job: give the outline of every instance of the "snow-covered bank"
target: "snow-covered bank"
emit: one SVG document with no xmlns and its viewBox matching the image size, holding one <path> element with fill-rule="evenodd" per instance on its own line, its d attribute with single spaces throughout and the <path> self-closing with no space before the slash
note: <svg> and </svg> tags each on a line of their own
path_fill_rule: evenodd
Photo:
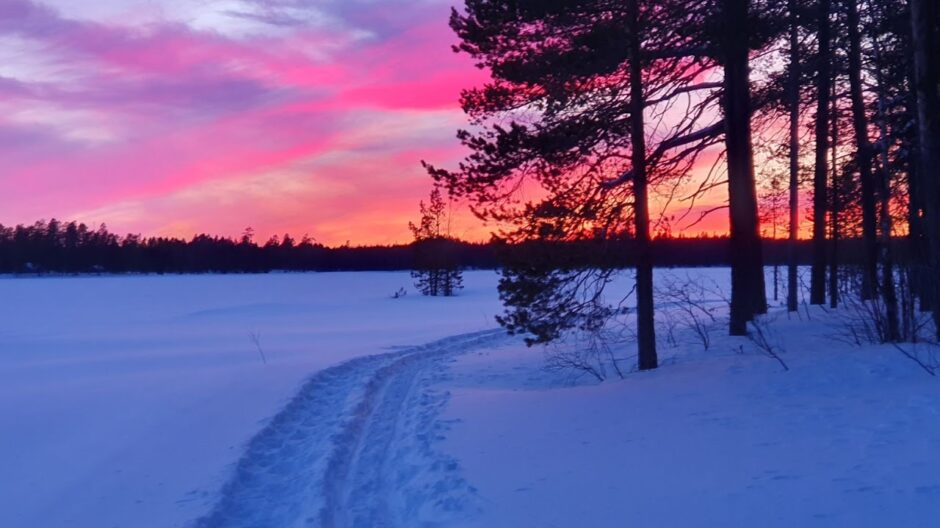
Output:
<svg viewBox="0 0 940 528">
<path fill-rule="evenodd" d="M 185 525 L 211 509 L 247 443 L 295 394 L 309 375 L 352 357 L 388 352 L 391 347 L 418 345 L 447 336 L 494 327 L 493 316 L 498 309 L 494 272 L 473 272 L 466 276 L 467 287 L 459 298 L 442 302 L 411 295 L 391 300 L 391 293 L 412 283 L 408 273 L 281 274 L 250 276 L 173 276 L 0 279 L 0 455 L 0 526 L 12 528 L 71 526 L 171 527 Z M 257 334 L 268 363 L 264 364 L 249 334 Z"/>
<path fill-rule="evenodd" d="M 456 421 L 442 447 L 462 463 L 464 477 L 475 486 L 487 507 L 467 526 L 492 527 L 652 527 L 775 526 L 936 527 L 940 509 L 940 383 L 891 346 L 852 348 L 832 338 L 840 325 L 820 309 L 809 322 L 778 313 L 769 328 L 789 371 L 742 338 L 718 337 L 708 352 L 687 351 L 658 371 L 631 374 L 623 381 L 567 387 L 538 374 L 537 360 L 516 345 L 459 357 L 452 370 L 451 402 L 444 416 Z"/>
</svg>

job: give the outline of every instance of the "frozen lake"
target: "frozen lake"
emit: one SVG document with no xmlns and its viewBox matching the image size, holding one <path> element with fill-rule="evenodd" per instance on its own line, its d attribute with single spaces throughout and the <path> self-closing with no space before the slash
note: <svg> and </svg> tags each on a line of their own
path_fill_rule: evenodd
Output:
<svg viewBox="0 0 940 528">
<path fill-rule="evenodd" d="M 69 526 L 178 526 L 204 513 L 250 436 L 297 391 L 301 382 L 312 373 L 352 357 L 387 352 L 390 348 L 423 343 L 451 335 L 495 327 L 493 319 L 499 308 L 495 272 L 470 272 L 460 298 L 441 300 L 424 299 L 414 293 L 399 300 L 390 297 L 400 287 L 412 288 L 409 273 L 359 273 L 48 278 L 0 278 L 2 324 L 0 335 L 0 527 Z M 249 334 L 258 335 L 268 364 L 264 364 Z"/>
</svg>

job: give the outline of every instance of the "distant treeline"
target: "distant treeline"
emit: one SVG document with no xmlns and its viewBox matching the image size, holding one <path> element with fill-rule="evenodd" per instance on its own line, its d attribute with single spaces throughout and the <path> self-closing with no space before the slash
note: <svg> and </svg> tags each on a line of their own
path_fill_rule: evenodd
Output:
<svg viewBox="0 0 940 528">
<path fill-rule="evenodd" d="M 95 230 L 81 223 L 52 220 L 13 227 L 0 226 L 0 273 L 252 273 L 276 271 L 335 271 L 404 270 L 413 269 L 415 254 L 411 245 L 352 247 L 328 247 L 305 238 L 298 241 L 288 235 L 272 238 L 262 244 L 256 243 L 249 234 L 237 239 L 199 234 L 188 240 L 162 237 L 120 236 L 108 231 L 104 224 Z M 463 268 L 497 268 L 505 258 L 532 259 L 534 264 L 544 263 L 546 254 L 567 255 L 566 265 L 593 264 L 632 265 L 631 241 L 607 242 L 602 251 L 595 251 L 588 242 L 576 247 L 564 244 L 508 248 L 499 244 L 451 241 L 454 254 Z M 656 266 L 717 266 L 729 264 L 728 239 L 723 237 L 658 239 L 653 243 Z M 784 263 L 787 255 L 786 241 L 766 241 L 767 264 Z M 806 265 L 810 262 L 809 240 L 797 245 L 798 260 Z M 859 252 L 858 244 L 854 241 L 844 241 L 844 258 Z"/>
</svg>

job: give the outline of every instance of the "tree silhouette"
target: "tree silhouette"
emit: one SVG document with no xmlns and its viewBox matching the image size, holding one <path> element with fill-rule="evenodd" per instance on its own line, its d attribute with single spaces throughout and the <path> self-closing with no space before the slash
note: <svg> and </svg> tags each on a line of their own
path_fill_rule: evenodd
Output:
<svg viewBox="0 0 940 528">
<path fill-rule="evenodd" d="M 650 233 L 648 197 L 652 190 L 674 191 L 676 181 L 684 177 L 702 150 L 719 142 L 724 123 L 709 121 L 717 102 L 720 83 L 706 79 L 709 67 L 693 34 L 674 24 L 677 17 L 700 25 L 701 10 L 685 10 L 692 2 L 588 1 L 564 2 L 467 0 L 465 12 L 452 12 L 451 25 L 461 40 L 456 49 L 472 56 L 493 78 L 485 87 L 465 91 L 461 103 L 476 129 L 459 131 L 458 136 L 472 152 L 454 171 L 427 166 L 432 176 L 457 194 L 469 198 L 477 215 L 509 225 L 497 235 L 506 243 L 540 242 L 527 247 L 540 256 L 510 261 L 499 287 L 508 312 L 499 320 L 512 331 L 529 333 L 533 342 L 551 341 L 570 329 L 599 329 L 616 312 L 605 299 L 604 290 L 618 264 L 618 240 L 633 239 L 636 252 L 638 363 L 641 370 L 657 366 L 654 335 Z M 557 255 L 545 250 L 558 242 L 586 242 L 569 247 L 590 248 L 595 266 L 572 267 L 572 262 L 584 262 L 584 255 Z M 684 114 L 671 111 L 677 105 L 687 105 L 693 110 Z"/>
<path fill-rule="evenodd" d="M 414 237 L 415 268 L 412 272 L 416 287 L 424 296 L 453 296 L 462 286 L 462 274 L 455 253 L 454 243 L 450 237 L 448 225 L 449 219 L 447 204 L 441 194 L 441 189 L 435 185 L 430 194 L 428 203 L 420 202 L 420 219 L 418 224 L 408 223 Z"/>
</svg>

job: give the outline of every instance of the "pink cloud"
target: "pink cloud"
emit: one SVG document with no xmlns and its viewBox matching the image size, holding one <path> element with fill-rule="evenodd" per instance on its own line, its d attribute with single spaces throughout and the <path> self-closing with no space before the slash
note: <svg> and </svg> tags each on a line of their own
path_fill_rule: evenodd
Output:
<svg viewBox="0 0 940 528">
<path fill-rule="evenodd" d="M 425 193 L 428 183 L 419 166 L 420 158 L 455 159 L 460 155 L 454 135 L 459 89 L 480 80 L 480 72 L 450 52 L 445 3 L 428 10 L 413 30 L 386 23 L 378 8 L 372 21 L 340 11 L 335 14 L 349 24 L 330 28 L 297 25 L 288 32 L 235 38 L 221 32 L 195 29 L 178 21 L 160 21 L 140 26 L 69 19 L 37 1 L 9 0 L 0 5 L 0 33 L 34 43 L 34 64 L 43 65 L 50 74 L 37 77 L 32 64 L 0 79 L 0 114 L 0 159 L 6 170 L 0 185 L 0 219 L 6 223 L 29 222 L 39 217 L 89 215 L 110 223 L 115 230 L 161 231 L 171 227 L 230 234 L 250 223 L 261 232 L 282 232 L 292 227 L 337 240 L 359 232 L 362 239 L 383 240 L 405 236 L 405 216 Z M 252 186 L 237 183 L 264 177 L 275 183 L 280 176 L 323 184 L 305 187 L 306 208 L 293 196 L 266 195 L 263 203 L 258 202 Z M 318 192 L 340 185 L 352 190 L 349 196 Z M 213 202 L 220 194 L 205 189 L 225 189 L 226 205 Z"/>
<path fill-rule="evenodd" d="M 265 11 L 233 14 L 279 30 L 236 36 L 231 32 L 195 27 L 182 20 L 157 20 L 139 25 L 71 19 L 35 0 L 0 1 L 0 35 L 31 43 L 25 62 L 4 70 L 0 90 L 0 221 L 8 224 L 55 216 L 107 223 L 116 231 L 186 235 L 199 231 L 236 236 L 248 224 L 264 237 L 289 231 L 299 236 L 305 232 L 326 243 L 387 243 L 408 240 L 407 224 L 431 184 L 418 163 L 424 158 L 438 165 L 454 164 L 464 152 L 453 135 L 464 122 L 458 103 L 460 90 L 484 82 L 485 76 L 467 57 L 451 52 L 454 37 L 447 25 L 450 0 L 422 2 L 419 10 L 408 0 L 324 2 L 330 25 L 308 23 L 279 8 L 295 6 L 296 2 L 258 1 Z M 455 233 L 474 239 L 486 239 L 485 228 L 462 212 Z"/>
</svg>

